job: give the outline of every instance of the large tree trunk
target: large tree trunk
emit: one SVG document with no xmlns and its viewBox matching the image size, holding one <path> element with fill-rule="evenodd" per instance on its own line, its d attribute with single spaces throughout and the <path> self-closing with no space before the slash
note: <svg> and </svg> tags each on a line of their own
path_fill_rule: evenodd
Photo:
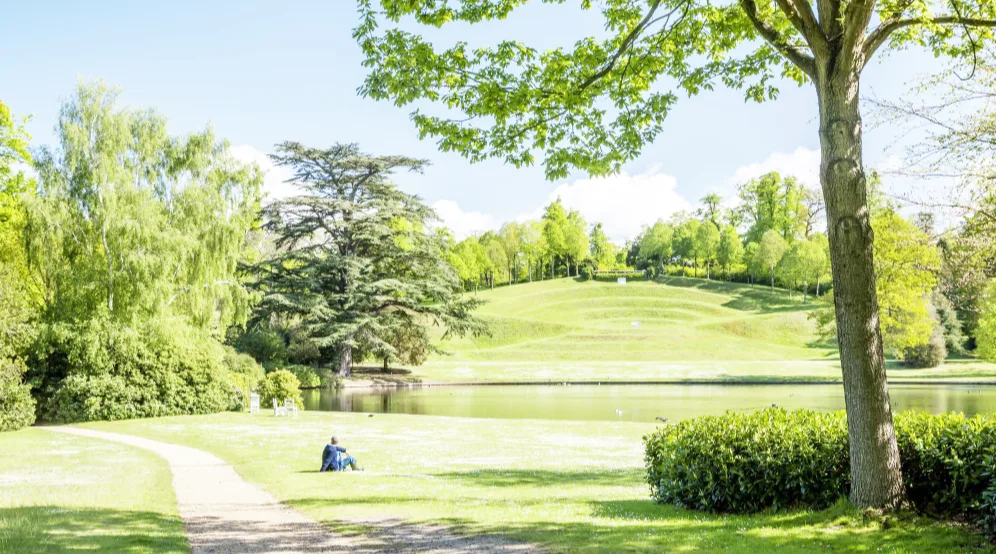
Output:
<svg viewBox="0 0 996 554">
<path fill-rule="evenodd" d="M 350 377 L 352 370 L 352 357 L 351 346 L 348 345 L 344 346 L 340 356 L 339 365 L 336 371 L 336 375 L 339 377 Z"/>
<path fill-rule="evenodd" d="M 867 199 L 866 179 L 862 168 L 862 145 L 858 72 L 852 68 L 835 68 L 834 62 L 826 61 L 818 70 L 817 89 L 820 109 L 821 181 L 826 204 L 837 327 L 850 445 L 851 501 L 859 507 L 889 508 L 897 506 L 903 498 L 902 475 L 887 386 L 875 282 L 873 251 L 873 236 Z"/>
</svg>

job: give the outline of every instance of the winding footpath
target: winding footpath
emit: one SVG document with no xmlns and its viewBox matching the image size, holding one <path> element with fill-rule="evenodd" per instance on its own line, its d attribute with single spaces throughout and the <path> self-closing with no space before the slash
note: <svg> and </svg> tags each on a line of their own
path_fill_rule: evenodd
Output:
<svg viewBox="0 0 996 554">
<path fill-rule="evenodd" d="M 494 537 L 471 537 L 453 534 L 444 526 L 407 523 L 398 519 L 352 520 L 348 523 L 367 526 L 374 531 L 363 536 L 348 537 L 333 532 L 313 519 L 277 501 L 273 496 L 241 478 L 231 466 L 216 456 L 193 448 L 122 434 L 72 427 L 44 427 L 51 431 L 117 442 L 154 452 L 166 460 L 173 474 L 173 482 L 180 514 L 193 554 L 277 553 L 282 554 L 342 553 L 367 554 L 390 552 L 413 552 L 437 554 L 504 553 L 537 552 L 542 550 L 532 545 L 510 542 Z"/>
</svg>

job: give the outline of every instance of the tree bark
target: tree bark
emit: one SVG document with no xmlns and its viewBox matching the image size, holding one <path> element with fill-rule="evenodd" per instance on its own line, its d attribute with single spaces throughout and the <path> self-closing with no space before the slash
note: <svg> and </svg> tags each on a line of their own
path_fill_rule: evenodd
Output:
<svg viewBox="0 0 996 554">
<path fill-rule="evenodd" d="M 352 357 L 351 346 L 345 345 L 343 348 L 340 358 L 339 365 L 335 374 L 340 377 L 350 377 L 352 372 Z"/>
<path fill-rule="evenodd" d="M 873 237 L 867 200 L 866 180 L 862 165 L 862 133 L 859 106 L 859 80 L 857 68 L 836 66 L 834 61 L 828 60 L 818 66 L 816 84 L 820 110 L 821 182 L 826 203 L 837 328 L 850 443 L 851 501 L 859 507 L 891 508 L 900 504 L 903 496 L 902 475 L 888 392 L 874 274 Z"/>
</svg>

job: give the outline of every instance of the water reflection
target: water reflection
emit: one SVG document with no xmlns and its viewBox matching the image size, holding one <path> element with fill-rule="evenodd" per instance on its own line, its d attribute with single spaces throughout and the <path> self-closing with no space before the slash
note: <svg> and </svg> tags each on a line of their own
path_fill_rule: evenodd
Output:
<svg viewBox="0 0 996 554">
<path fill-rule="evenodd" d="M 434 387 L 390 389 L 350 389 L 342 391 L 304 391 L 305 408 L 312 410 L 376 413 L 401 413 L 469 417 L 589 420 L 652 421 L 659 416 L 675 420 L 705 415 L 720 414 L 728 410 L 751 411 L 775 404 L 786 408 L 807 408 L 821 410 L 838 410 L 844 408 L 843 389 L 838 385 L 570 385 L 535 386 Z M 996 386 L 920 385 L 890 385 L 894 411 L 913 410 L 934 412 L 957 411 L 970 415 L 996 412 Z"/>
</svg>

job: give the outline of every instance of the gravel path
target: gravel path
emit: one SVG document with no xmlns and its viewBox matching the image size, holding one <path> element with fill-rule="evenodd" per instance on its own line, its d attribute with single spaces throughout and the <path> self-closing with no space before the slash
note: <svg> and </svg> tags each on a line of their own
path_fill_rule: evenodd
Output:
<svg viewBox="0 0 996 554">
<path fill-rule="evenodd" d="M 437 554 L 536 552 L 541 550 L 531 545 L 509 542 L 493 537 L 468 537 L 453 534 L 444 526 L 406 523 L 400 519 L 356 520 L 349 522 L 371 527 L 374 531 L 362 537 L 347 537 L 334 533 L 311 518 L 279 502 L 269 494 L 241 478 L 230 465 L 214 455 L 195 449 L 129 435 L 71 427 L 44 427 L 48 430 L 123 443 L 151 451 L 165 458 L 171 470 L 180 514 L 193 554 L 279 553 L 284 554 L 302 554 L 347 552 L 357 554 L 393 552 L 413 552 Z"/>
</svg>

